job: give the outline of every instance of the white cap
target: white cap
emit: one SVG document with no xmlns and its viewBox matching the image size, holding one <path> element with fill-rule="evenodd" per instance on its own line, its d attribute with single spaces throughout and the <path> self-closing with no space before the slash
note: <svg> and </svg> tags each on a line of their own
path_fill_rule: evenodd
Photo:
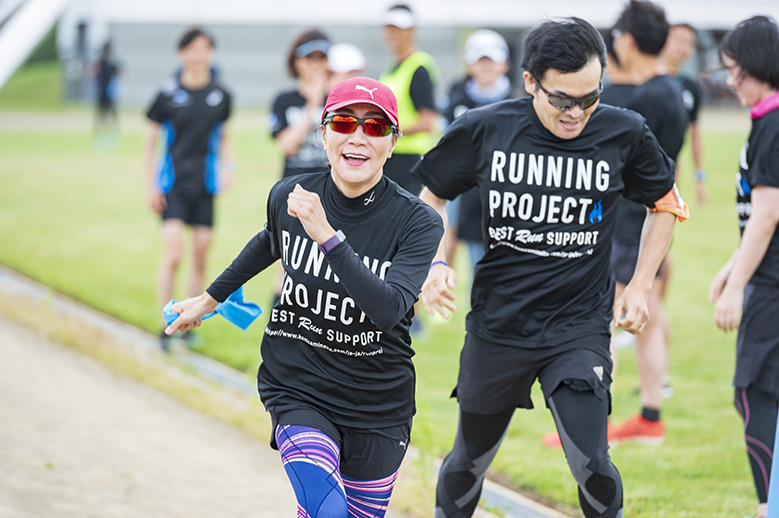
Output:
<svg viewBox="0 0 779 518">
<path fill-rule="evenodd" d="M 332 46 L 328 52 L 328 65 L 331 72 L 336 73 L 346 73 L 364 71 L 367 65 L 365 57 L 358 47 L 349 43 L 340 43 Z"/>
<path fill-rule="evenodd" d="M 388 11 L 383 22 L 385 26 L 394 26 L 403 29 L 409 29 L 415 27 L 415 22 L 413 14 L 409 10 L 402 8 L 393 8 Z"/>
<path fill-rule="evenodd" d="M 470 35 L 466 41 L 464 48 L 464 58 L 467 64 L 473 64 L 483 57 L 487 57 L 493 61 L 500 63 L 506 62 L 508 59 L 509 51 L 508 46 L 504 38 L 499 34 L 490 30 L 479 30 Z"/>
</svg>

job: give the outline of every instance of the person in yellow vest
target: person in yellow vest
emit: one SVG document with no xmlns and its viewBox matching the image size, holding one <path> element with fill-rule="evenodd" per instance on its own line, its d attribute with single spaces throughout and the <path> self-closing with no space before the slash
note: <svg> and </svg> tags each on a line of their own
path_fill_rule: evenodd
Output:
<svg viewBox="0 0 779 518">
<path fill-rule="evenodd" d="M 417 49 L 415 42 L 416 24 L 414 16 L 409 6 L 404 4 L 399 4 L 391 7 L 386 14 L 384 24 L 384 41 L 393 54 L 395 60 L 380 77 L 380 81 L 390 87 L 397 99 L 400 124 L 403 129 L 403 138 L 398 140 L 393 155 L 385 164 L 384 171 L 386 175 L 412 194 L 418 195 L 422 187 L 421 182 L 410 174 L 411 169 L 425 152 L 431 149 L 435 143 L 434 131 L 438 117 L 434 102 L 434 84 L 438 78 L 438 67 L 430 55 Z"/>
</svg>

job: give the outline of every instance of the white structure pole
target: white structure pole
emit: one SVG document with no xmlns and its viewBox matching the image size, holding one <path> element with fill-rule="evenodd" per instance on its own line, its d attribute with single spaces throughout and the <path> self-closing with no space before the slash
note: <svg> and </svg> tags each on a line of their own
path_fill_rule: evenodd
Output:
<svg viewBox="0 0 779 518">
<path fill-rule="evenodd" d="M 23 64 L 25 60 L 60 17 L 69 0 L 27 0 L 6 23 L 0 33 L 0 89 L 19 66 Z"/>
</svg>

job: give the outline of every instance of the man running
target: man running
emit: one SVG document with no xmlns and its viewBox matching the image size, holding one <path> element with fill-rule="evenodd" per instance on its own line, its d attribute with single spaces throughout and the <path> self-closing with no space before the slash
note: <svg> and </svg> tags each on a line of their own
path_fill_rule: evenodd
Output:
<svg viewBox="0 0 779 518">
<path fill-rule="evenodd" d="M 478 502 L 484 476 L 496 453 L 516 407 L 531 408 L 530 389 L 538 378 L 548 407 L 552 411 L 573 476 L 578 483 L 581 506 L 586 517 L 622 517 L 622 481 L 608 454 L 606 423 L 610 407 L 609 323 L 612 318 L 629 332 L 640 332 L 647 322 L 647 298 L 657 270 L 670 242 L 676 215 L 684 219 L 688 213 L 674 186 L 674 167 L 640 117 L 629 111 L 598 105 L 605 54 L 604 41 L 594 27 L 578 17 L 545 22 L 528 32 L 524 42 L 523 75 L 530 97 L 470 110 L 454 121 L 436 146 L 413 171 L 427 187 L 420 196 L 445 218 L 445 201 L 477 185 L 482 199 L 486 254 L 476 269 L 456 392 L 461 411 L 454 447 L 442 465 L 437 488 L 436 518 L 472 516 Z M 644 244 L 633 279 L 614 304 L 614 286 L 609 259 L 619 193 L 654 209 L 645 222 Z M 430 314 L 438 311 L 446 318 L 456 307 L 451 289 L 456 283 L 456 272 L 442 261 L 446 250 L 442 241 L 420 296 Z"/>
</svg>

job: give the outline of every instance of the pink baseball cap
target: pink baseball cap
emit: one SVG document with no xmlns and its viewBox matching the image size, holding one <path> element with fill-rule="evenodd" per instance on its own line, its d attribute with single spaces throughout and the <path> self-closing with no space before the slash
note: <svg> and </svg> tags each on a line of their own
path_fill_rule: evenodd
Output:
<svg viewBox="0 0 779 518">
<path fill-rule="evenodd" d="M 364 103 L 372 104 L 382 110 L 394 125 L 398 126 L 398 111 L 396 99 L 390 88 L 375 79 L 358 76 L 341 81 L 330 90 L 322 115 L 322 121 L 328 113 L 353 104 Z"/>
</svg>

